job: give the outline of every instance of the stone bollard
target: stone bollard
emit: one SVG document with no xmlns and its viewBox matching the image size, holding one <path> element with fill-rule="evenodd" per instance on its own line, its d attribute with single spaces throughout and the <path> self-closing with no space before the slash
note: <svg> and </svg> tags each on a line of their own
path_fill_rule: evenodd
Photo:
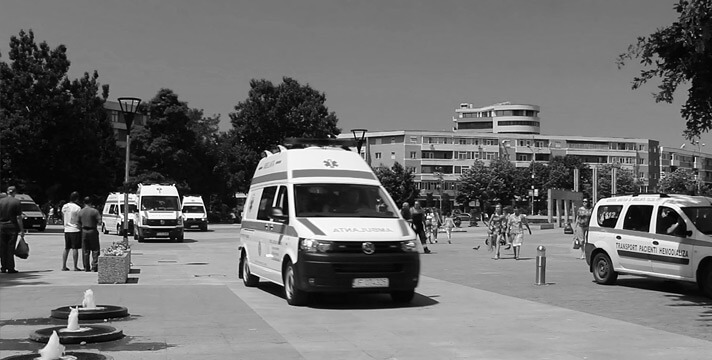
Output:
<svg viewBox="0 0 712 360">
<path fill-rule="evenodd" d="M 536 285 L 545 285 L 546 283 L 545 275 L 546 269 L 546 248 L 541 245 L 537 247 L 536 268 Z"/>
</svg>

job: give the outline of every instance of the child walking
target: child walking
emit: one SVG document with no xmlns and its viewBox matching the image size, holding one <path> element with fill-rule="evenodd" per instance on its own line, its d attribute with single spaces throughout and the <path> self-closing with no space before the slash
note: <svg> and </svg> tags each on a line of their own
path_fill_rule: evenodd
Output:
<svg viewBox="0 0 712 360">
<path fill-rule="evenodd" d="M 448 243 L 451 244 L 452 230 L 455 226 L 453 217 L 451 212 L 447 212 L 444 218 L 443 225 L 445 229 L 448 239 Z"/>
</svg>

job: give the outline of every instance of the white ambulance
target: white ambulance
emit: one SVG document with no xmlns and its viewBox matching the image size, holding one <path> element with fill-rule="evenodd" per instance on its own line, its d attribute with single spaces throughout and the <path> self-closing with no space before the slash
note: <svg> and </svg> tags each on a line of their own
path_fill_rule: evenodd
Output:
<svg viewBox="0 0 712 360">
<path fill-rule="evenodd" d="M 189 195 L 182 198 L 182 211 L 184 219 L 184 225 L 185 229 L 189 229 L 193 227 L 197 227 L 202 231 L 207 231 L 208 225 L 207 212 L 202 197 L 198 195 Z"/>
<path fill-rule="evenodd" d="M 356 152 L 332 146 L 302 146 L 306 148 L 286 148 L 280 145 L 278 153 L 266 152 L 267 156 L 260 161 L 253 177 L 244 209 L 239 246 L 239 274 L 246 286 L 255 286 L 262 279 L 284 286 L 285 298 L 290 305 L 304 305 L 308 300 L 308 293 L 319 292 L 389 293 L 395 302 L 410 302 L 419 280 L 420 262 L 413 231 L 401 216 L 399 210 L 370 167 Z M 333 141 L 338 144 L 352 143 L 343 141 Z"/>
<path fill-rule="evenodd" d="M 588 242 L 585 247 L 586 257 L 595 281 L 601 284 L 614 284 L 619 274 L 639 275 L 690 282 L 696 282 L 701 290 L 708 296 L 712 297 L 712 198 L 699 196 L 656 194 L 641 194 L 628 196 L 619 196 L 600 200 L 594 208 L 590 219 Z"/>
<path fill-rule="evenodd" d="M 125 213 L 124 215 L 125 207 L 124 209 L 125 194 L 123 193 L 114 192 L 109 194 L 106 198 L 102 212 L 102 220 L 101 229 L 104 234 L 108 234 L 113 231 L 118 235 L 123 235 L 124 226 L 123 228 Z M 128 196 L 129 211 L 128 216 L 128 235 L 133 235 L 135 217 L 137 210 L 137 195 L 129 193 Z"/>
<path fill-rule="evenodd" d="M 146 238 L 167 238 L 173 241 L 183 242 L 184 238 L 184 229 L 180 198 L 177 188 L 172 184 L 139 184 L 137 193 L 138 201 L 138 210 L 134 232 L 134 236 L 139 242 L 143 242 Z"/>
</svg>

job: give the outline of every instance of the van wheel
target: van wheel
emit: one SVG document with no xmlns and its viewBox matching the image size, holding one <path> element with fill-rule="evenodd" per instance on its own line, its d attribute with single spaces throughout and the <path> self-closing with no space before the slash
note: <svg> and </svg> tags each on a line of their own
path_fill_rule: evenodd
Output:
<svg viewBox="0 0 712 360">
<path fill-rule="evenodd" d="M 412 290 L 396 291 L 390 293 L 391 297 L 394 302 L 399 303 L 407 303 L 411 302 L 414 297 L 415 292 L 414 289 L 410 289 Z"/>
<path fill-rule="evenodd" d="M 705 296 L 712 298 L 712 264 L 707 264 L 704 269 L 700 273 L 698 280 L 698 286 Z"/>
<path fill-rule="evenodd" d="M 618 273 L 614 271 L 610 257 L 604 253 L 599 253 L 594 256 L 592 263 L 592 270 L 596 283 L 608 285 L 615 283 L 617 279 Z"/>
<path fill-rule="evenodd" d="M 295 284 L 297 276 L 295 267 L 291 262 L 287 262 L 284 269 L 283 276 L 284 287 L 285 297 L 288 303 L 293 306 L 301 306 L 306 304 L 308 299 L 308 293 L 296 288 Z"/>
<path fill-rule="evenodd" d="M 177 242 L 181 242 L 181 244 L 184 240 L 184 237 L 182 236 L 178 236 L 180 237 L 176 237 L 175 240 Z"/>
<path fill-rule="evenodd" d="M 101 233 L 102 232 L 104 234 L 108 234 L 108 230 L 107 232 L 106 227 L 104 223 L 102 223 Z"/>
<path fill-rule="evenodd" d="M 246 287 L 256 287 L 259 282 L 259 277 L 252 274 L 250 270 L 246 253 L 243 250 L 240 262 L 242 269 L 242 276 L 243 282 Z"/>
</svg>

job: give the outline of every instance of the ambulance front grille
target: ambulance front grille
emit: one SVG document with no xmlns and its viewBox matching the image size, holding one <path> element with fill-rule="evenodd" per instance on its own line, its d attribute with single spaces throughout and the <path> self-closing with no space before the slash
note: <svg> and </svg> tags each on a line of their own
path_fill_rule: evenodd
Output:
<svg viewBox="0 0 712 360">
<path fill-rule="evenodd" d="M 403 267 L 402 264 L 387 264 L 389 263 L 379 264 L 370 263 L 364 264 L 338 263 L 332 265 L 334 272 L 339 273 L 397 273 L 402 272 Z"/>
<path fill-rule="evenodd" d="M 363 253 L 363 244 L 367 241 L 347 242 L 339 242 L 334 242 L 334 249 L 330 252 L 335 253 Z M 403 252 L 400 242 L 396 241 L 390 241 L 388 242 L 371 242 L 374 247 L 374 254 L 393 253 L 398 253 Z"/>
</svg>

